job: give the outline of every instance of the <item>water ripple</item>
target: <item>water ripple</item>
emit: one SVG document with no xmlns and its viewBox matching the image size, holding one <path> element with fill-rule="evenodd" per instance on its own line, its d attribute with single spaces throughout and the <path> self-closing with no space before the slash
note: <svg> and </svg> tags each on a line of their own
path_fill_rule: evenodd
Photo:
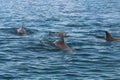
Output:
<svg viewBox="0 0 120 80">
<path fill-rule="evenodd" d="M 120 58 L 119 60 L 120 54 L 119 55 L 120 46 L 120 42 L 107 42 L 105 39 L 105 33 L 102 31 L 108 31 L 115 37 L 119 37 L 120 17 L 119 18 L 120 10 L 119 0 L 97 0 L 99 1 L 91 0 L 92 1 L 86 0 L 53 0 L 55 1 L 49 0 L 39 0 L 41 1 L 35 0 L 2 0 L 0 7 L 0 45 L 0 79 L 3 80 L 9 80 L 7 79 L 14 80 L 119 80 L 120 70 L 119 66 Z M 57 32 L 61 31 L 67 33 L 70 37 L 65 37 L 65 41 L 67 45 L 74 49 L 74 52 L 66 52 L 56 48 L 53 44 L 54 41 L 59 39 L 59 37 L 52 37 L 48 35 L 49 31 Z M 25 28 L 29 35 L 24 36 L 20 35 L 17 35 L 15 30 L 20 27 L 23 22 Z"/>
</svg>

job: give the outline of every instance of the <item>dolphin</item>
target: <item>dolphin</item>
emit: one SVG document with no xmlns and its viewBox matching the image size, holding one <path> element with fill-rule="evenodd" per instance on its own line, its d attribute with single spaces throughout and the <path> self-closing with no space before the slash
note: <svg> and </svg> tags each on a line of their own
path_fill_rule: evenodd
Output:
<svg viewBox="0 0 120 80">
<path fill-rule="evenodd" d="M 59 32 L 56 34 L 49 33 L 49 35 L 54 36 L 60 36 L 60 40 L 57 40 L 52 43 L 58 48 L 62 50 L 69 51 L 73 51 L 73 49 L 72 49 L 65 43 L 64 38 L 66 35 L 66 34 L 62 32 Z"/>
<path fill-rule="evenodd" d="M 27 35 L 27 33 L 23 26 L 23 24 L 20 28 L 16 29 L 17 34 L 26 35 Z"/>
<path fill-rule="evenodd" d="M 106 37 L 105 39 L 108 41 L 120 41 L 120 38 L 113 38 L 111 34 L 109 32 L 105 31 Z"/>
</svg>

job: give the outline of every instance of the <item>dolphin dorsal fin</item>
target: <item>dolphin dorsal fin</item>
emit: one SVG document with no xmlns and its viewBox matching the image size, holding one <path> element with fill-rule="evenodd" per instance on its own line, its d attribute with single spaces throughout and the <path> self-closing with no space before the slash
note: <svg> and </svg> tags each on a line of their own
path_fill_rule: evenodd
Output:
<svg viewBox="0 0 120 80">
<path fill-rule="evenodd" d="M 23 22 L 21 28 L 24 29 L 24 24 Z"/>
<path fill-rule="evenodd" d="M 105 30 L 106 35 L 106 39 L 107 41 L 111 41 L 114 40 L 114 39 L 110 33 L 106 31 Z"/>
<path fill-rule="evenodd" d="M 61 36 L 61 42 L 64 43 L 64 36 Z"/>
</svg>

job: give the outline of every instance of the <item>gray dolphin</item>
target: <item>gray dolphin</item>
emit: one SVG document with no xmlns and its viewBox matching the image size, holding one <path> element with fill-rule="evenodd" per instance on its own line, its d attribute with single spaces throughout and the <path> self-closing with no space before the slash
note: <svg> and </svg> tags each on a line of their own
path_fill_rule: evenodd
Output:
<svg viewBox="0 0 120 80">
<path fill-rule="evenodd" d="M 109 32 L 105 31 L 106 35 L 106 38 L 104 38 L 108 41 L 120 41 L 120 38 L 113 38 L 111 34 Z"/>
<path fill-rule="evenodd" d="M 54 36 L 60 36 L 60 40 L 57 40 L 52 43 L 58 48 L 62 50 L 63 50 L 67 51 L 65 50 L 69 51 L 73 51 L 73 49 L 72 49 L 65 43 L 64 38 L 65 36 L 66 38 L 66 34 L 62 32 L 57 32 L 57 34 L 55 33 L 56 34 L 49 33 L 49 35 Z"/>
<path fill-rule="evenodd" d="M 16 29 L 17 34 L 26 35 L 27 35 L 27 33 L 23 26 L 23 24 L 20 28 Z"/>
</svg>

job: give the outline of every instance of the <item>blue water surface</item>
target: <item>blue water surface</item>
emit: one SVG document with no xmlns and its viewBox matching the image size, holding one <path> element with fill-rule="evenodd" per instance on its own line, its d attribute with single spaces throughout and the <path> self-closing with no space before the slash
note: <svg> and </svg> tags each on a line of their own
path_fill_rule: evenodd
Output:
<svg viewBox="0 0 120 80">
<path fill-rule="evenodd" d="M 107 42 L 105 39 L 105 33 L 101 31 L 108 31 L 115 37 L 119 37 L 120 29 L 120 0 L 0 0 L 0 80 L 120 80 L 120 42 Z M 70 35 L 70 37 L 65 37 L 65 41 L 69 46 L 75 50 L 74 52 L 69 52 L 63 51 L 59 49 L 52 45 L 52 42 L 60 38 L 47 36 L 49 31 L 58 32 L 64 32 Z M 15 29 L 20 27 L 23 24 L 28 33 L 29 34 L 25 36 L 21 36 L 16 34 Z"/>
</svg>

